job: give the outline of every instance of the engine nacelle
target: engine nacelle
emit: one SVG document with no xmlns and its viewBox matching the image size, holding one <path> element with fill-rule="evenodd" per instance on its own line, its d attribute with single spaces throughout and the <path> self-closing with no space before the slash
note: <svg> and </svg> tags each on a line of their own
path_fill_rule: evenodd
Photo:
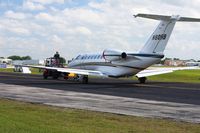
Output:
<svg viewBox="0 0 200 133">
<path fill-rule="evenodd" d="M 126 59 L 127 55 L 125 52 L 123 52 L 115 50 L 104 50 L 103 55 L 104 59 L 110 61 L 115 61 L 123 59 Z"/>
</svg>

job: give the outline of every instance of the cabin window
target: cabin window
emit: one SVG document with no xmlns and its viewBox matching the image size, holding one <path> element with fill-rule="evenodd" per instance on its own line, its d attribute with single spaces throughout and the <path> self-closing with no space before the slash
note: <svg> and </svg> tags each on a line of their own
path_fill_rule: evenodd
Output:
<svg viewBox="0 0 200 133">
<path fill-rule="evenodd" d="M 102 58 L 101 57 L 101 55 L 98 55 L 98 59 Z"/>
</svg>

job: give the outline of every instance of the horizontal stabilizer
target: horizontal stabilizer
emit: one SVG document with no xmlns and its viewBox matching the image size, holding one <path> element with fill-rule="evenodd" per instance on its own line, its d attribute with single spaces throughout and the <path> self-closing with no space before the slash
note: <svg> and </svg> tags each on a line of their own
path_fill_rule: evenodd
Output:
<svg viewBox="0 0 200 133">
<path fill-rule="evenodd" d="M 196 18 L 192 18 L 184 17 L 179 17 L 181 18 L 177 21 L 190 22 L 200 22 L 200 19 Z"/>
<path fill-rule="evenodd" d="M 200 22 L 200 19 L 198 18 L 193 18 L 185 17 L 181 17 L 178 15 L 167 16 L 163 15 L 148 14 L 136 14 L 138 15 L 134 15 L 134 17 L 141 17 L 151 19 L 158 20 L 171 21 L 172 20 L 186 22 Z"/>
<path fill-rule="evenodd" d="M 170 73 L 174 71 L 181 70 L 191 70 L 200 69 L 199 67 L 195 66 L 193 67 L 175 67 L 169 68 L 171 67 L 167 68 L 154 68 L 148 69 L 141 71 L 135 75 L 138 77 L 138 78 L 151 76 L 163 74 Z"/>
</svg>

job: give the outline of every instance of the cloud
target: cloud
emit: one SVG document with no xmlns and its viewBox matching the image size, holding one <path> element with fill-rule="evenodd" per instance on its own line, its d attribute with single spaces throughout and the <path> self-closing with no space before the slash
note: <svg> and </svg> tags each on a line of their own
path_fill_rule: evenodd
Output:
<svg viewBox="0 0 200 133">
<path fill-rule="evenodd" d="M 45 8 L 42 4 L 38 3 L 36 3 L 29 1 L 25 1 L 23 4 L 23 8 L 29 10 L 44 10 Z"/>
<path fill-rule="evenodd" d="M 76 28 L 77 32 L 79 32 L 84 35 L 88 35 L 88 36 L 92 34 L 92 33 L 88 28 L 84 27 L 78 27 Z"/>
<path fill-rule="evenodd" d="M 103 19 L 100 12 L 95 11 L 87 8 L 77 8 L 73 9 L 75 8 L 70 9 L 66 8 L 66 9 L 62 11 L 63 14 L 65 18 L 69 20 L 70 18 L 71 20 L 71 21 L 83 23 L 88 23 L 93 24 L 91 23 L 96 24 L 101 24 L 99 23 L 103 24 Z"/>
<path fill-rule="evenodd" d="M 6 12 L 5 13 L 5 17 L 13 19 L 25 19 L 26 15 L 25 17 L 24 13 L 16 12 L 12 12 L 14 11 L 10 10 Z"/>
<path fill-rule="evenodd" d="M 6 12 L 5 12 L 4 16 L 0 18 L 0 25 L 1 29 L 3 32 L 2 34 L 6 36 L 6 35 L 9 36 L 13 35 L 14 36 L 22 36 L 22 37 L 30 35 L 32 31 L 30 30 L 29 29 L 30 22 L 29 24 L 27 21 L 31 15 L 19 12 L 15 12 L 10 10 Z"/>
<path fill-rule="evenodd" d="M 24 35 L 22 36 L 26 35 L 30 35 L 30 34 L 29 30 L 28 30 L 24 28 L 7 28 L 8 31 L 21 35 Z"/>
<path fill-rule="evenodd" d="M 30 1 L 40 3 L 46 5 L 46 4 L 50 4 L 55 3 L 62 4 L 66 1 L 64 0 L 28 0 Z"/>
<path fill-rule="evenodd" d="M 97 2 L 93 1 L 86 2 L 77 6 L 68 5 L 69 0 L 26 0 L 22 7 L 15 10 L 7 10 L 0 17 L 0 39 L 4 44 L 4 48 L 6 48 L 6 44 L 12 44 L 8 46 L 17 49 L 11 53 L 14 54 L 19 54 L 19 53 L 27 55 L 26 52 L 35 58 L 44 58 L 52 55 L 57 49 L 61 54 L 61 55 L 69 59 L 78 54 L 84 52 L 82 53 L 101 51 L 105 49 L 116 49 L 133 52 L 139 51 L 155 28 L 159 22 L 140 18 L 134 19 L 132 15 L 138 13 L 150 13 L 171 15 L 172 14 L 178 14 L 190 17 L 199 17 L 200 8 L 197 6 L 200 4 L 198 0 L 185 1 L 159 0 L 150 1 L 148 0 L 127 0 L 123 1 L 119 0 L 109 0 Z M 199 36 L 200 30 L 200 23 L 177 23 L 177 24 L 168 44 L 165 52 L 168 57 L 181 57 L 185 58 L 190 57 L 199 59 L 198 50 L 200 47 L 200 40 Z M 11 51 L 6 51 L 4 55 L 10 55 Z"/>
<path fill-rule="evenodd" d="M 43 12 L 40 13 L 35 16 L 36 19 L 43 21 L 50 21 L 48 22 L 53 21 L 54 21 L 53 15 L 52 17 L 50 14 Z"/>
<path fill-rule="evenodd" d="M 52 41 L 52 43 L 56 45 L 64 43 L 63 42 L 63 40 L 59 37 L 57 35 L 53 35 L 50 40 Z"/>
</svg>

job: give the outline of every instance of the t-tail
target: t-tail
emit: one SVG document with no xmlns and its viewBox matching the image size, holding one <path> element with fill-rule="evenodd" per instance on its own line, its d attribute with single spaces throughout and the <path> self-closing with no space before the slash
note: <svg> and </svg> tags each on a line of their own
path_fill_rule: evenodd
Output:
<svg viewBox="0 0 200 133">
<path fill-rule="evenodd" d="M 144 46 L 141 50 L 140 53 L 155 54 L 163 54 L 165 48 L 169 39 L 176 22 L 178 21 L 185 22 L 200 22 L 200 19 L 195 18 L 181 17 L 179 15 L 167 16 L 162 15 L 144 14 L 138 14 L 133 16 L 138 17 L 140 17 L 157 20 L 160 20 L 160 22 L 159 24 Z"/>
</svg>

